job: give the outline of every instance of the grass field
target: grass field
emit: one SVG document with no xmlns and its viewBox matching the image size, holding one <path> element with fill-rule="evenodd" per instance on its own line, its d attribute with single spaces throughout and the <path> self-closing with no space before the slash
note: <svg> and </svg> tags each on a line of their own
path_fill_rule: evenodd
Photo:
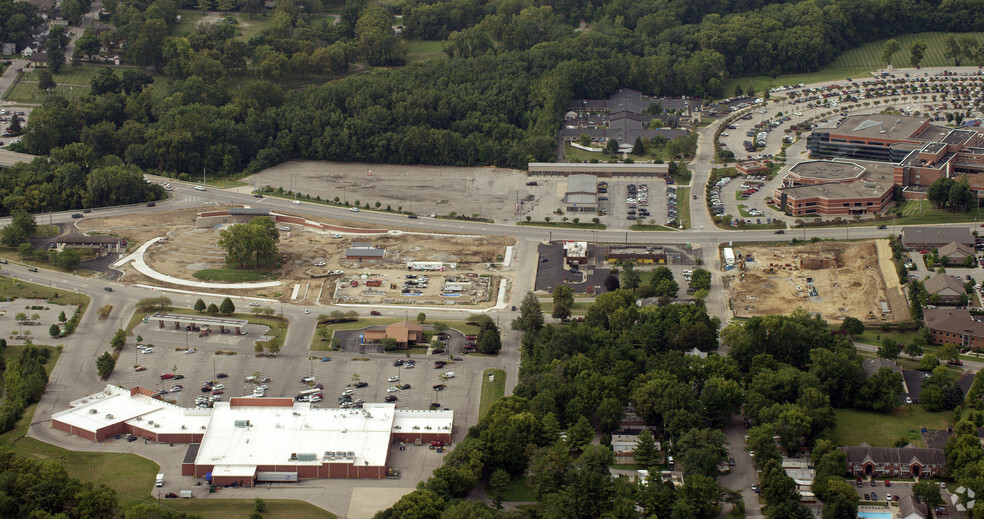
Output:
<svg viewBox="0 0 984 519">
<path fill-rule="evenodd" d="M 28 298 L 47 298 L 51 304 L 68 305 L 75 305 L 80 303 L 86 306 L 90 303 L 90 298 L 84 294 L 76 294 L 75 292 L 62 289 L 56 289 L 28 282 L 0 276 L 0 296 L 15 298 L 21 297 Z M 70 317 L 69 311 L 65 314 Z"/>
<path fill-rule="evenodd" d="M 756 92 L 760 93 L 772 86 L 803 83 L 812 83 L 840 79 L 848 77 L 870 77 L 869 72 L 885 67 L 880 57 L 885 40 L 878 40 L 847 51 L 836 58 L 831 64 L 816 72 L 810 73 L 785 75 L 774 78 L 766 76 L 758 76 L 729 79 L 725 84 L 723 91 L 725 97 L 732 95 L 738 84 L 745 90 L 750 83 L 754 86 Z M 925 56 L 921 63 L 921 67 L 933 67 L 953 65 L 953 62 L 946 59 L 943 54 L 943 41 L 948 33 L 938 32 L 926 32 L 895 36 L 903 49 L 892 56 L 892 64 L 896 67 L 909 67 L 908 46 L 917 39 L 923 40 L 927 45 Z M 984 33 L 965 33 L 979 39 Z"/>
<path fill-rule="evenodd" d="M 178 511 L 201 516 L 207 519 L 239 519 L 250 516 L 254 509 L 254 501 L 249 499 L 214 499 L 202 500 L 193 499 L 189 500 L 166 500 L 161 503 L 163 509 Z M 261 516 L 265 519 L 333 519 L 337 516 L 306 502 L 287 500 L 264 500 L 266 507 Z"/>
<path fill-rule="evenodd" d="M 243 13 L 227 13 L 240 22 L 232 26 L 235 28 L 237 37 L 243 40 L 248 40 L 253 37 L 258 36 L 260 32 L 269 26 L 273 17 L 257 14 L 250 18 L 249 14 Z M 181 21 L 174 26 L 174 34 L 185 34 L 194 32 L 199 24 L 207 17 L 214 23 L 224 18 L 228 15 L 214 10 L 207 13 L 197 10 L 180 10 Z"/>
<path fill-rule="evenodd" d="M 29 82 L 19 81 L 11 87 L 3 98 L 4 100 L 13 102 L 41 104 L 47 99 L 52 96 L 57 95 L 71 100 L 80 98 L 89 93 L 90 87 L 86 86 L 70 86 L 59 84 L 50 92 L 39 90 L 36 82 Z"/>
<path fill-rule="evenodd" d="M 247 185 L 246 183 L 237 180 L 224 178 L 218 178 L 214 179 L 207 179 L 206 182 L 207 185 L 222 189 L 241 187 Z"/>
<path fill-rule="evenodd" d="M 866 328 L 862 335 L 855 337 L 853 341 L 874 345 L 880 345 L 882 340 L 886 338 L 890 338 L 901 344 L 908 344 L 914 339 L 917 334 L 915 331 L 907 332 L 891 331 L 885 332 L 875 328 Z"/>
<path fill-rule="evenodd" d="M 576 299 L 571 308 L 572 315 L 585 315 L 588 309 L 594 302 L 578 302 Z M 554 304 L 552 300 L 547 300 L 541 299 L 540 302 L 545 319 L 552 319 L 551 317 L 553 310 Z"/>
<path fill-rule="evenodd" d="M 205 269 L 197 271 L 193 274 L 195 278 L 206 281 L 237 282 L 243 282 L 264 281 L 270 279 L 270 273 L 259 272 L 229 268 L 223 268 L 221 269 Z"/>
<path fill-rule="evenodd" d="M 917 446 L 923 446 L 920 432 L 922 428 L 935 429 L 944 429 L 952 423 L 952 412 L 929 413 L 920 405 L 908 405 L 897 409 L 891 414 L 886 414 L 848 409 L 834 409 L 837 424 L 834 433 L 834 440 L 840 445 L 857 445 L 864 441 L 873 446 L 892 447 L 901 437 Z"/>
<path fill-rule="evenodd" d="M 407 59 L 410 62 L 419 62 L 437 58 L 442 59 L 448 58 L 444 52 L 442 46 L 442 41 L 436 40 L 405 40 L 408 52 Z"/>
<path fill-rule="evenodd" d="M 591 152 L 574 147 L 569 144 L 564 147 L 565 153 L 565 157 L 567 161 L 571 161 L 578 160 L 583 162 L 587 162 L 591 160 L 596 160 L 600 162 L 608 162 L 613 156 L 600 152 Z"/>
<path fill-rule="evenodd" d="M 487 368 L 483 373 L 479 413 L 479 419 L 481 419 L 493 403 L 504 396 L 506 377 L 505 370 L 493 368 Z M 489 376 L 493 376 L 493 382 L 489 381 Z"/>
<path fill-rule="evenodd" d="M 690 216 L 690 187 L 681 187 L 677 189 L 677 198 L 678 202 L 677 206 L 678 210 L 678 221 L 682 224 L 684 228 L 689 228 L 692 223 Z"/>
</svg>

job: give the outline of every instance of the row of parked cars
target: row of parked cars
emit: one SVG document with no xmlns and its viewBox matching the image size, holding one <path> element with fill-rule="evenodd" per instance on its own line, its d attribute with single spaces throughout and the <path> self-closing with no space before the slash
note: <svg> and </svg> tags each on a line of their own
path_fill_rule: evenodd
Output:
<svg viewBox="0 0 984 519">
<path fill-rule="evenodd" d="M 630 183 L 627 187 L 627 196 L 626 200 L 627 208 L 627 220 L 636 220 L 641 217 L 642 218 L 648 217 L 650 214 L 648 210 L 648 184 L 642 184 L 638 186 Z"/>
<path fill-rule="evenodd" d="M 708 198 L 711 208 L 712 215 L 717 216 L 723 215 L 725 212 L 725 208 L 721 200 L 721 191 L 723 187 L 730 183 L 731 179 L 730 177 L 723 177 L 710 187 L 708 194 L 710 198 Z"/>
</svg>

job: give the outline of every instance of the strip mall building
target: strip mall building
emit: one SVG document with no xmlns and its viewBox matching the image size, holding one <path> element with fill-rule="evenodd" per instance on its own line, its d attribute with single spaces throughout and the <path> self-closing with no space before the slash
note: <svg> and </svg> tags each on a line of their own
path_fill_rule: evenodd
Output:
<svg viewBox="0 0 984 519">
<path fill-rule="evenodd" d="M 125 389 L 110 385 L 104 391 L 72 402 L 71 408 L 52 415 L 54 429 L 95 441 L 100 441 L 127 433 L 152 441 L 189 444 L 182 465 L 182 475 L 206 478 L 219 485 L 251 486 L 258 482 L 337 478 L 358 479 L 381 479 L 386 477 L 388 452 L 391 445 L 401 442 L 411 443 L 452 442 L 453 410 L 405 410 L 388 403 L 366 403 L 362 409 L 338 409 L 318 408 L 286 398 L 233 398 L 228 402 L 215 402 L 213 409 L 189 409 L 162 401 L 152 391 L 142 388 Z"/>
</svg>

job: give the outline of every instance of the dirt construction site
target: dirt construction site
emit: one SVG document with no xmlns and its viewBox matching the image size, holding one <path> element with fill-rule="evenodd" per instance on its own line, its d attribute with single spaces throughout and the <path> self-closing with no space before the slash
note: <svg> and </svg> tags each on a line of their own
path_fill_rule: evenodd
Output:
<svg viewBox="0 0 984 519">
<path fill-rule="evenodd" d="M 405 232 L 366 234 L 319 232 L 293 226 L 291 231 L 280 231 L 278 267 L 255 281 L 281 281 L 278 287 L 248 290 L 222 290 L 236 295 L 266 297 L 299 304 L 367 303 L 458 304 L 495 304 L 500 277 L 512 277 L 513 271 L 502 267 L 507 247 L 514 244 L 514 239 L 501 236 L 430 235 Z M 208 206 L 203 208 L 161 211 L 150 214 L 89 218 L 80 228 L 129 237 L 132 250 L 155 237 L 165 237 L 164 241 L 148 248 L 144 256 L 145 263 L 157 272 L 178 278 L 198 281 L 194 274 L 202 270 L 226 268 L 224 250 L 217 245 L 222 227 L 195 228 L 196 215 L 204 211 L 214 211 L 225 207 Z M 168 286 L 141 274 L 128 264 L 123 282 Z M 344 226 L 352 222 L 324 222 Z"/>
<path fill-rule="evenodd" d="M 829 321 L 839 321 L 846 317 L 853 317 L 870 322 L 902 321 L 909 318 L 909 308 L 900 288 L 887 239 L 858 242 L 819 242 L 795 246 L 783 245 L 751 245 L 734 247 L 735 268 L 725 273 L 725 284 L 730 287 L 729 295 L 734 315 L 741 317 L 787 314 L 798 307 L 817 314 Z"/>
</svg>

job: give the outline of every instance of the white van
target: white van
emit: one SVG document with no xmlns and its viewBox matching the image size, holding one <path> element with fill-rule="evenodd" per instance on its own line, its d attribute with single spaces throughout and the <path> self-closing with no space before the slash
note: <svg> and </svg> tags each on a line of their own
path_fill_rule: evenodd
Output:
<svg viewBox="0 0 984 519">
<path fill-rule="evenodd" d="M 164 474 L 159 472 L 156 476 L 156 480 L 155 485 L 157 487 L 162 487 L 164 482 Z"/>
<path fill-rule="evenodd" d="M 453 372 L 446 372 L 443 376 L 446 378 L 453 378 L 455 377 L 455 373 Z"/>
</svg>

